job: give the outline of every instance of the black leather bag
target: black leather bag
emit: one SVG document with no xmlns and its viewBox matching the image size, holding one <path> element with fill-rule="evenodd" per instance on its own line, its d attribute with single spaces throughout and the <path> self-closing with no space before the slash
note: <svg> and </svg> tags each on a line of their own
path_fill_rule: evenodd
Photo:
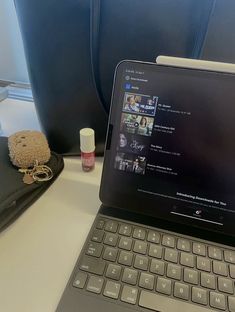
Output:
<svg viewBox="0 0 235 312">
<path fill-rule="evenodd" d="M 92 127 L 96 132 L 96 154 L 102 154 L 104 149 L 105 135 L 112 88 L 114 70 L 117 63 L 124 59 L 133 59 L 154 62 L 156 57 L 161 54 L 166 55 L 197 58 L 200 54 L 208 24 L 210 14 L 214 0 L 78 0 L 14 0 L 22 34 L 29 74 L 38 116 L 52 150 L 66 154 L 79 154 L 79 130 L 84 127 Z"/>
<path fill-rule="evenodd" d="M 235 0 L 229 0 L 225 1 L 215 0 L 213 8 L 211 15 L 207 33 L 205 39 L 201 54 L 201 58 L 216 61 L 222 62 L 235 63 L 235 31 L 234 33 L 235 25 Z"/>
<path fill-rule="evenodd" d="M 63 157 L 51 151 L 51 157 L 47 165 L 52 169 L 54 176 L 50 181 L 40 182 L 29 185 L 23 183 L 23 174 L 18 171 L 18 168 L 14 167 L 10 161 L 9 155 L 8 144 L 8 139 L 5 137 L 0 137 L 0 165 L 1 163 L 0 178 L 0 231 L 4 230 L 8 226 L 18 218 L 32 203 L 42 195 L 55 180 L 58 176 L 62 170 L 64 166 Z"/>
</svg>

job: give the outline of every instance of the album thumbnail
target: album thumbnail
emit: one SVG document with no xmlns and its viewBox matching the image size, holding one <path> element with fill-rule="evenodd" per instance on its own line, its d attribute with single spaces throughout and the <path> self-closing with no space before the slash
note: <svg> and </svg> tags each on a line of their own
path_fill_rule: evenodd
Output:
<svg viewBox="0 0 235 312">
<path fill-rule="evenodd" d="M 125 93 L 124 97 L 123 110 L 123 111 L 128 112 L 139 114 L 143 114 L 153 116 L 155 115 L 158 98 L 159 97 L 151 97 L 146 95 L 142 95 L 130 93 Z"/>
<path fill-rule="evenodd" d="M 132 135 L 127 133 L 122 133 L 122 131 L 119 135 L 118 148 L 118 150 L 124 152 L 129 153 L 133 153 L 142 155 L 146 155 L 148 152 L 149 142 L 149 138 L 148 138 L 141 136 Z"/>
<path fill-rule="evenodd" d="M 120 128 L 121 132 L 126 132 L 132 134 L 137 134 L 145 136 L 151 136 L 153 127 L 154 119 L 155 118 L 150 118 L 152 117 L 138 115 L 123 113 L 121 119 L 121 124 Z"/>
<path fill-rule="evenodd" d="M 138 174 L 144 175 L 145 173 L 146 161 L 146 157 L 142 156 L 124 153 L 117 153 L 115 159 L 115 166 L 114 164 L 115 169 L 116 169 L 127 172 L 132 172 Z"/>
</svg>

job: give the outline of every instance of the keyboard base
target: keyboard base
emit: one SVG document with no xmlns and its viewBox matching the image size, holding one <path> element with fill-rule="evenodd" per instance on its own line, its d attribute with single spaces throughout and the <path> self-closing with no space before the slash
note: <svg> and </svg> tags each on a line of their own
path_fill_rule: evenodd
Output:
<svg viewBox="0 0 235 312">
<path fill-rule="evenodd" d="M 117 312 L 145 311 L 174 312 L 180 312 L 184 311 L 197 312 L 201 312 L 218 311 L 218 309 L 211 308 L 209 305 L 204 306 L 199 304 L 195 304 L 191 302 L 176 298 L 172 294 L 171 296 L 163 295 L 155 291 L 155 285 L 154 290 L 150 291 L 139 287 L 138 296 L 134 304 L 129 303 L 123 302 L 121 292 L 119 293 L 118 298 L 110 298 L 106 296 L 104 287 L 106 285 L 107 278 L 103 274 L 103 254 L 100 259 L 99 256 L 93 254 L 96 243 L 92 242 L 93 245 L 89 248 L 89 254 L 87 254 L 89 241 L 91 243 L 92 234 L 97 227 L 97 222 L 103 218 L 110 218 L 110 217 L 102 214 L 98 214 L 93 226 L 88 236 L 73 272 L 58 306 L 56 312 L 76 312 L 74 311 L 89 312 L 97 311 L 104 312 L 108 311 Z M 92 292 L 86 290 L 87 282 L 92 276 L 96 276 L 96 282 L 99 276 L 103 282 L 102 291 L 98 290 L 99 294 L 94 293 L 94 285 Z M 75 277 L 78 272 L 82 272 L 82 276 L 87 276 L 83 286 L 81 288 L 75 284 Z M 121 220 L 116 220 L 111 217 L 111 220 L 122 222 L 128 222 Z M 83 263 L 83 258 L 91 259 Z M 118 284 L 125 285 L 122 282 L 117 280 Z M 220 248 L 228 248 L 225 246 L 221 245 Z M 194 239 L 192 236 L 185 239 Z M 131 224 L 134 226 L 141 226 L 137 224 Z M 114 264 L 120 264 L 117 262 L 110 262 Z M 78 283 L 82 282 L 82 277 Z M 133 284 L 134 288 L 138 286 Z M 95 252 L 99 252 L 98 248 Z M 95 286 L 99 288 L 98 284 Z M 113 284 L 116 282 L 114 279 Z M 105 235 L 102 239 L 105 239 Z M 204 241 L 206 243 L 210 242 Z"/>
</svg>

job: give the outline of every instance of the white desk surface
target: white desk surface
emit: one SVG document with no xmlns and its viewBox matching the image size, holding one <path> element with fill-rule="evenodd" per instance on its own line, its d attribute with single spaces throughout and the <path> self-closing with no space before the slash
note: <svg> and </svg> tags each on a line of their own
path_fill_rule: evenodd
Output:
<svg viewBox="0 0 235 312">
<path fill-rule="evenodd" d="M 93 172 L 83 173 L 78 158 L 65 158 L 65 169 L 51 187 L 9 227 L 0 234 L 0 312 L 54 312 L 62 294 L 93 221 L 100 205 L 98 194 L 102 167 L 102 159 L 96 160 L 96 167 Z"/>
</svg>

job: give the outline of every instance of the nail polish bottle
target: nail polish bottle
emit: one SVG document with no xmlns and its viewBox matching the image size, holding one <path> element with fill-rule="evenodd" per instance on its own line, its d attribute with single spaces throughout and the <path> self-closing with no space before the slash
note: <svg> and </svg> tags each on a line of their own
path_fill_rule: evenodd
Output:
<svg viewBox="0 0 235 312">
<path fill-rule="evenodd" d="M 84 128 L 80 130 L 80 143 L 81 155 L 82 167 L 83 171 L 89 172 L 90 171 L 94 169 L 95 165 L 95 134 L 93 129 L 89 128 Z"/>
</svg>

